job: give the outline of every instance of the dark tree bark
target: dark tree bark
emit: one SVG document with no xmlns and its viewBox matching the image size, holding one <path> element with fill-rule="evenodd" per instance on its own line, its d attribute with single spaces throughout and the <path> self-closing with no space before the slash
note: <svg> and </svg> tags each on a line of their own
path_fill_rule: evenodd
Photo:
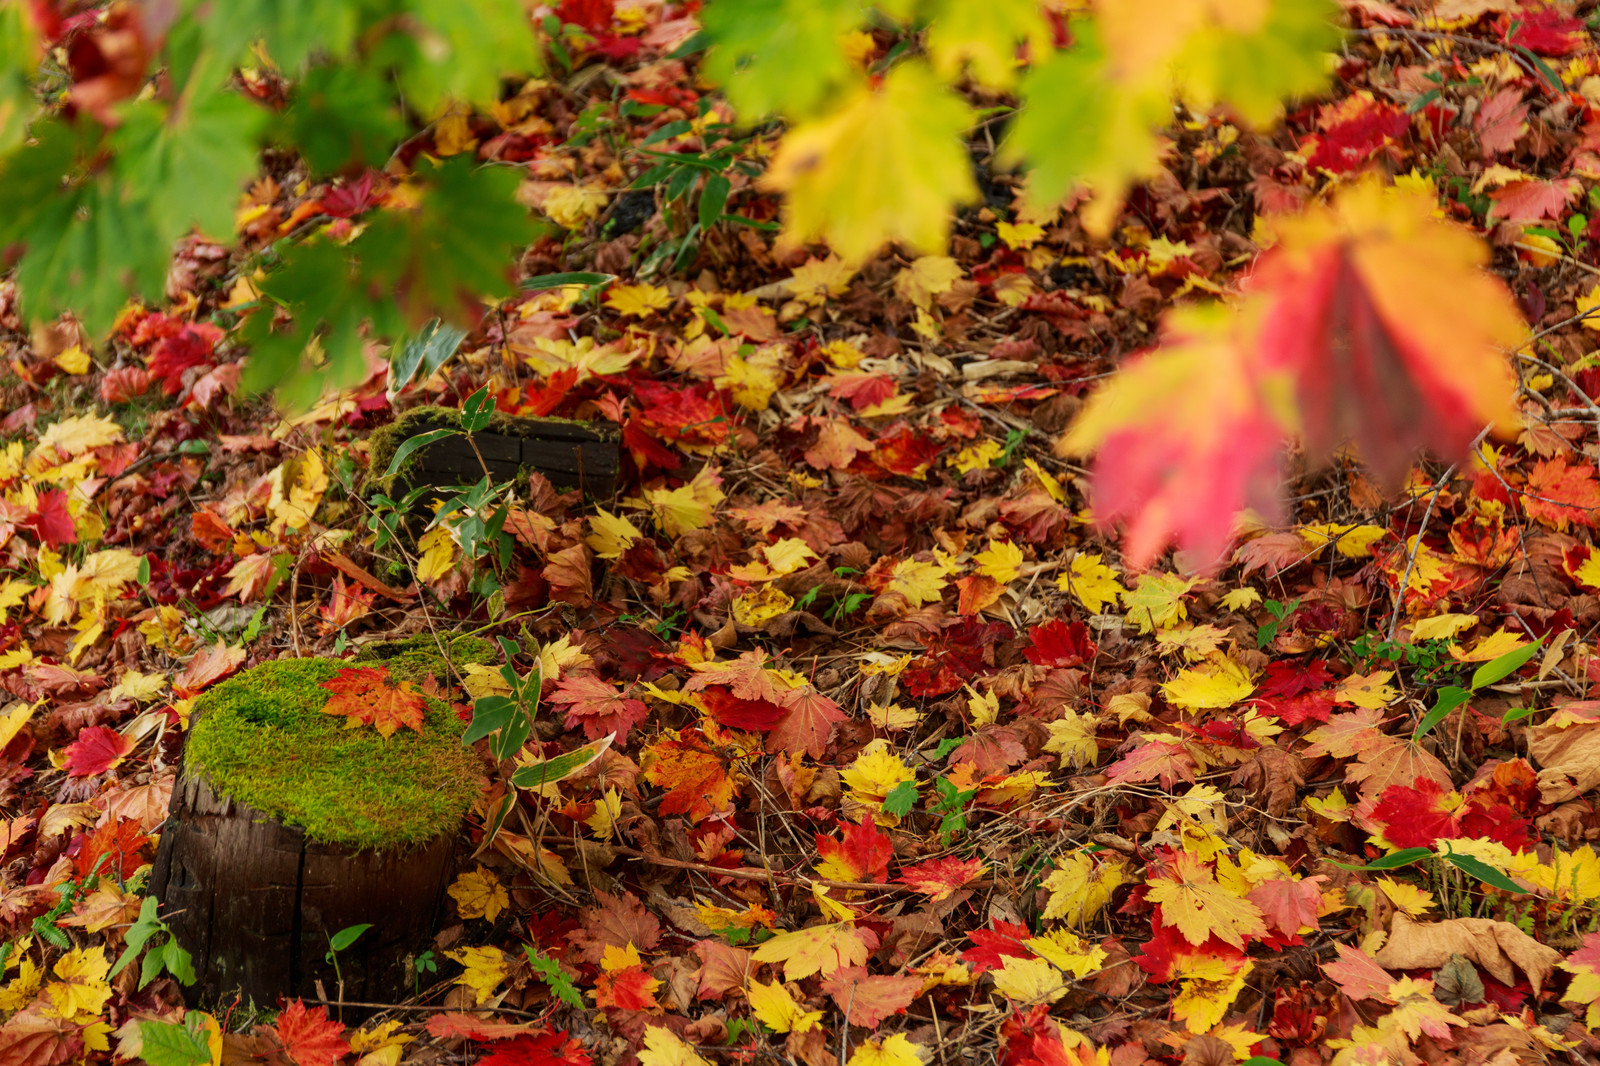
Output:
<svg viewBox="0 0 1600 1066">
<path fill-rule="evenodd" d="M 177 785 L 151 878 L 151 888 L 177 941 L 192 954 L 199 983 L 187 992 L 191 1004 L 216 1005 L 239 993 L 262 1006 L 276 1006 L 280 997 L 314 999 L 319 979 L 329 999 L 389 1003 L 410 993 L 414 955 L 429 948 L 453 873 L 454 835 L 441 836 L 418 850 L 360 851 L 307 841 L 302 833 L 253 808 L 216 795 L 203 778 L 182 777 Z M 343 995 L 333 966 L 325 962 L 330 937 L 349 926 L 373 924 L 351 947 L 337 955 Z M 345 1011 L 347 1020 L 361 1011 Z"/>
<path fill-rule="evenodd" d="M 464 435 L 447 438 L 420 449 L 406 479 L 413 487 L 421 485 L 445 486 L 476 483 L 487 472 L 498 482 L 512 482 L 522 468 L 539 472 L 558 488 L 576 488 L 595 499 L 607 500 L 615 493 L 620 465 L 620 451 L 614 426 L 546 419 L 508 417 L 497 420 L 489 430 L 473 434 L 470 443 Z M 452 428 L 447 423 L 422 420 L 410 428 L 412 437 L 436 428 Z"/>
</svg>

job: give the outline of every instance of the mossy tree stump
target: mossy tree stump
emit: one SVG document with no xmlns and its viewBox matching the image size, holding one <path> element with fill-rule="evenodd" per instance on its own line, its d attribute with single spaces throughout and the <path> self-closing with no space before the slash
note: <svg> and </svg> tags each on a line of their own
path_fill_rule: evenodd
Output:
<svg viewBox="0 0 1600 1066">
<path fill-rule="evenodd" d="M 197 703 L 183 766 L 150 884 L 177 941 L 193 955 L 199 984 L 188 992 L 193 1003 L 212 1005 L 238 993 L 265 1007 L 284 997 L 315 997 L 319 980 L 330 998 L 338 996 L 338 976 L 325 959 L 331 937 L 351 925 L 373 926 L 337 958 L 346 1001 L 385 1002 L 409 992 L 412 958 L 429 946 L 450 883 L 458 830 L 481 785 L 478 758 L 460 743 L 461 724 L 447 704 L 429 699 L 423 731 L 403 730 L 385 741 L 373 728 L 344 729 L 346 719 L 319 712 L 330 694 L 319 686 L 349 664 L 326 658 L 268 662 L 210 689 Z M 444 672 L 444 663 L 421 646 L 388 646 L 401 654 L 387 661 L 392 677 L 418 682 Z M 485 642 L 457 642 L 457 661 L 492 659 Z"/>
</svg>

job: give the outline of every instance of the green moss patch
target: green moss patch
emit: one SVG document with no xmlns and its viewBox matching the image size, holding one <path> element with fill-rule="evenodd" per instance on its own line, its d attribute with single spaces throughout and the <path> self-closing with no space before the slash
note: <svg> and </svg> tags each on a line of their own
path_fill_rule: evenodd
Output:
<svg viewBox="0 0 1600 1066">
<path fill-rule="evenodd" d="M 203 774 L 214 790 L 306 831 L 308 839 L 366 850 L 413 846 L 456 830 L 481 789 L 479 759 L 459 741 L 463 725 L 446 703 L 429 699 L 422 731 L 402 730 L 386 741 L 372 728 L 345 729 L 345 719 L 319 712 L 331 694 L 319 686 L 350 664 L 330 659 L 290 659 L 265 663 L 211 688 L 199 699 L 186 751 L 186 772 Z M 424 659 L 421 647 L 391 663 L 391 676 L 410 679 Z M 435 648 L 431 648 L 432 668 L 422 672 L 444 673 Z"/>
</svg>

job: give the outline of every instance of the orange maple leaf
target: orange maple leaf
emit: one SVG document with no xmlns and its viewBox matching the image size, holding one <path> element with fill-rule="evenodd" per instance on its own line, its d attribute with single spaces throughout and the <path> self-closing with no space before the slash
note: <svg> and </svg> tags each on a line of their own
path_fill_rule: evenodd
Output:
<svg viewBox="0 0 1600 1066">
<path fill-rule="evenodd" d="M 1569 466 L 1565 456 L 1557 456 L 1551 459 L 1539 461 L 1529 475 L 1525 494 L 1522 498 L 1523 508 L 1529 518 L 1565 533 L 1571 523 L 1593 527 L 1595 511 L 1600 508 L 1600 481 L 1596 481 L 1596 470 L 1592 465 L 1582 464 Z"/>
<path fill-rule="evenodd" d="M 650 783 L 668 790 L 659 810 L 664 815 L 682 815 L 693 825 L 714 813 L 727 810 L 730 806 L 737 786 L 728 776 L 722 759 L 699 743 L 697 734 L 687 730 L 682 740 L 668 739 L 649 746 L 645 752 L 645 777 Z"/>
<path fill-rule="evenodd" d="M 424 695 L 410 682 L 396 682 L 389 676 L 386 666 L 346 668 L 319 686 L 333 694 L 321 709 L 323 713 L 346 716 L 348 729 L 371 724 L 386 740 L 403 726 L 421 732 L 426 704 Z"/>
</svg>

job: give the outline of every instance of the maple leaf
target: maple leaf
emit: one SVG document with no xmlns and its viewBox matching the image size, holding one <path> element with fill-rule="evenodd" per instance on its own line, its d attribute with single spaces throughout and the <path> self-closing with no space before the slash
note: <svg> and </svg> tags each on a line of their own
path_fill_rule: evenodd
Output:
<svg viewBox="0 0 1600 1066">
<path fill-rule="evenodd" d="M 729 810 L 738 785 L 728 776 L 724 761 L 692 734 L 686 732 L 683 739 L 665 739 L 646 747 L 642 763 L 646 780 L 668 791 L 659 808 L 664 815 L 682 814 L 693 825 L 714 814 Z"/>
<path fill-rule="evenodd" d="M 751 954 L 755 962 L 782 963 L 785 980 L 799 980 L 819 973 L 826 977 L 847 966 L 861 966 L 867 961 L 869 949 L 861 933 L 848 922 L 809 926 L 792 932 L 781 933 L 762 943 Z"/>
<path fill-rule="evenodd" d="M 1042 1001 L 1053 1002 L 1063 997 L 1068 990 L 1067 982 L 1061 971 L 1044 959 L 1030 955 L 1023 957 L 1006 957 L 992 975 L 996 991 L 1012 1000 L 1025 1003 Z"/>
<path fill-rule="evenodd" d="M 643 1048 L 636 1054 L 641 1066 L 712 1066 L 708 1061 L 695 1052 L 694 1048 L 665 1027 L 648 1024 L 644 1029 Z"/>
<path fill-rule="evenodd" d="M 1548 460 L 1540 460 L 1529 475 L 1526 492 L 1521 498 L 1524 512 L 1532 519 L 1564 533 L 1571 523 L 1592 527 L 1595 523 L 1595 512 L 1600 509 L 1600 482 L 1596 478 L 1596 468 L 1588 463 L 1570 467 L 1565 456 L 1557 456 Z"/>
<path fill-rule="evenodd" d="M 1077 552 L 1071 560 L 1068 572 L 1058 579 L 1058 586 L 1076 597 L 1091 614 L 1100 614 L 1107 607 L 1116 604 L 1125 590 L 1117 578 L 1117 571 L 1104 564 L 1103 557 L 1098 553 Z"/>
<path fill-rule="evenodd" d="M 1506 87 L 1484 100 L 1473 120 L 1473 127 L 1478 139 L 1483 158 L 1487 160 L 1513 149 L 1517 140 L 1527 129 L 1528 106 L 1522 100 L 1523 90 L 1515 87 Z"/>
<path fill-rule="evenodd" d="M 484 1049 L 485 1054 L 477 1060 L 477 1066 L 592 1066 L 592 1058 L 577 1039 L 569 1039 L 567 1031 L 544 1029 L 488 1043 Z"/>
<path fill-rule="evenodd" d="M 631 697 L 595 674 L 563 677 L 549 697 L 550 703 L 563 705 L 567 707 L 566 729 L 581 725 L 588 740 L 593 741 L 614 733 L 619 742 L 625 741 L 632 729 L 648 715 L 648 709 L 642 701 Z"/>
<path fill-rule="evenodd" d="M 243 647 L 229 647 L 220 637 L 217 642 L 192 658 L 181 673 L 173 679 L 172 684 L 175 694 L 181 698 L 197 695 L 211 684 L 234 673 L 245 661 L 246 653 Z"/>
<path fill-rule="evenodd" d="M 1105 772 L 1111 780 L 1134 782 L 1160 780 L 1164 788 L 1171 788 L 1178 780 L 1193 781 L 1196 767 L 1194 759 L 1183 746 L 1166 740 L 1146 739 L 1131 752 L 1106 768 Z"/>
<path fill-rule="evenodd" d="M 644 318 L 658 310 L 664 310 L 670 306 L 671 298 L 666 288 L 647 284 L 614 285 L 606 292 L 605 305 L 626 316 Z"/>
<path fill-rule="evenodd" d="M 493 873 L 480 866 L 475 870 L 461 874 L 448 890 L 450 896 L 456 901 L 458 912 L 463 919 L 483 918 L 491 922 L 510 904 L 508 894 Z"/>
<path fill-rule="evenodd" d="M 1451 838 L 1461 835 L 1458 817 L 1465 803 L 1459 793 L 1447 791 L 1433 780 L 1421 778 L 1414 781 L 1414 787 L 1394 784 L 1383 790 L 1371 818 L 1384 825 L 1384 838 L 1397 848 L 1430 847 L 1441 837 Z"/>
<path fill-rule="evenodd" d="M 1237 948 L 1243 948 L 1246 937 L 1262 936 L 1267 933 L 1261 910 L 1254 904 L 1234 894 L 1217 882 L 1214 870 L 1186 851 L 1173 854 L 1171 866 L 1147 883 L 1146 899 L 1161 906 L 1161 924 L 1176 927 L 1191 944 L 1200 945 L 1213 936 Z"/>
<path fill-rule="evenodd" d="M 1348 945 L 1335 944 L 1338 957 L 1335 961 L 1323 963 L 1321 968 L 1327 978 L 1337 984 L 1342 992 L 1353 1000 L 1373 999 L 1387 1001 L 1387 990 L 1393 982 L 1392 976 L 1364 951 Z"/>
<path fill-rule="evenodd" d="M 1543 219 L 1560 219 L 1565 213 L 1568 206 L 1582 191 L 1582 184 L 1575 179 L 1563 179 L 1554 181 L 1530 180 L 1511 182 L 1489 194 L 1493 202 L 1486 217 L 1528 222 L 1537 222 Z"/>
<path fill-rule="evenodd" d="M 1188 711 L 1229 707 L 1249 697 L 1254 690 L 1248 670 L 1224 655 L 1217 653 L 1210 656 L 1210 661 L 1197 667 L 1183 670 L 1171 681 L 1163 684 L 1162 689 L 1169 702 Z"/>
<path fill-rule="evenodd" d="M 1124 553 L 1133 567 L 1146 567 L 1172 538 L 1202 564 L 1216 565 L 1232 537 L 1234 514 L 1249 507 L 1270 521 L 1282 511 L 1279 488 L 1283 440 L 1290 426 L 1272 392 L 1283 388 L 1281 376 L 1273 377 L 1253 362 L 1247 321 L 1221 306 L 1176 309 L 1164 320 L 1161 350 L 1126 364 L 1114 379 L 1092 396 L 1059 447 L 1068 454 L 1097 453 L 1090 485 L 1096 513 L 1102 525 L 1126 518 Z"/>
<path fill-rule="evenodd" d="M 116 766 L 134 749 L 136 743 L 130 738 L 106 726 L 88 726 L 80 731 L 76 740 L 64 749 L 65 762 L 69 776 L 81 777 L 104 773 Z"/>
<path fill-rule="evenodd" d="M 26 521 L 48 547 L 55 548 L 78 542 L 73 518 L 68 508 L 68 493 L 62 489 L 50 489 L 38 493 L 35 508 Z"/>
<path fill-rule="evenodd" d="M 1482 425 L 1509 421 L 1514 383 L 1502 353 L 1521 344 L 1527 330 L 1502 282 L 1481 270 L 1488 252 L 1472 235 L 1433 218 L 1434 203 L 1422 195 L 1367 180 L 1342 192 L 1331 208 L 1316 208 L 1284 222 L 1280 244 L 1262 259 L 1250 284 L 1266 303 L 1259 339 L 1263 370 L 1283 369 L 1292 374 L 1299 400 L 1302 434 L 1312 455 L 1321 458 L 1352 437 L 1369 467 L 1387 484 L 1398 484 L 1417 447 L 1426 446 L 1446 457 L 1463 453 Z"/>
<path fill-rule="evenodd" d="M 861 1042 L 856 1048 L 845 1066 L 920 1066 L 925 1060 L 922 1046 L 914 1043 L 903 1033 L 897 1033 L 881 1038 L 870 1038 Z"/>
<path fill-rule="evenodd" d="M 509 972 L 511 962 L 500 949 L 492 946 L 470 947 L 446 952 L 446 956 L 463 966 L 464 972 L 456 979 L 456 983 L 472 991 L 476 1005 L 487 1001 Z"/>
<path fill-rule="evenodd" d="M 821 859 L 816 868 L 819 875 L 830 880 L 857 882 L 883 883 L 887 880 L 889 860 L 893 853 L 893 846 L 889 837 L 881 832 L 870 819 L 860 824 L 842 824 L 842 839 L 836 840 L 817 834 L 816 843 Z"/>
<path fill-rule="evenodd" d="M 111 963 L 102 947 L 73 948 L 56 960 L 52 972 L 56 980 L 46 984 L 42 993 L 42 1014 L 75 1022 L 87 1022 L 100 1014 L 112 992 L 107 978 Z"/>
<path fill-rule="evenodd" d="M 1070 622 L 1060 619 L 1053 619 L 1042 625 L 1030 627 L 1028 631 L 1032 644 L 1022 652 L 1028 661 L 1037 665 L 1060 667 L 1078 666 L 1093 659 L 1098 650 L 1083 622 Z"/>
<path fill-rule="evenodd" d="M 929 897 L 930 902 L 941 902 L 968 883 L 982 876 L 989 869 L 983 860 L 976 858 L 963 860 L 952 857 L 929 860 L 903 868 L 896 882 L 910 886 L 913 890 Z"/>
<path fill-rule="evenodd" d="M 385 740 L 404 726 L 420 733 L 424 720 L 427 700 L 411 682 L 395 682 L 389 675 L 387 666 L 344 668 L 319 686 L 333 695 L 320 709 L 322 713 L 347 717 L 347 729 L 371 724 Z"/>
<path fill-rule="evenodd" d="M 341 1022 L 328 1020 L 326 1006 L 317 1006 L 309 1009 L 297 998 L 283 1007 L 270 1031 L 287 1055 L 299 1066 L 334 1066 L 350 1049 L 348 1042 L 343 1038 L 344 1027 Z"/>
<path fill-rule="evenodd" d="M 820 759 L 827 748 L 834 726 L 849 720 L 837 704 L 809 685 L 783 694 L 782 703 L 787 713 L 768 735 L 767 752 L 797 755 L 803 752 Z"/>
<path fill-rule="evenodd" d="M 755 981 L 750 981 L 746 991 L 748 1001 L 757 1019 L 764 1025 L 778 1033 L 808 1032 L 819 1027 L 823 1016 L 821 1011 L 808 1012 L 797 1002 L 785 986 L 775 981 L 770 985 Z"/>
<path fill-rule="evenodd" d="M 733 729 L 766 731 L 775 727 L 788 712 L 782 705 L 765 699 L 742 699 L 721 686 L 709 685 L 701 691 L 700 699 L 706 711 L 719 725 Z"/>
<path fill-rule="evenodd" d="M 849 93 L 830 115 L 797 124 L 782 139 L 763 184 L 785 193 L 785 239 L 796 246 L 820 237 L 849 264 L 860 263 L 887 241 L 896 240 L 923 251 L 941 251 L 946 240 L 953 203 L 976 199 L 976 188 L 960 137 L 971 121 L 968 107 L 939 83 L 926 63 L 914 60 L 893 67 L 877 89 L 864 86 Z"/>
<path fill-rule="evenodd" d="M 626 1010 L 645 1011 L 660 1008 L 654 996 L 661 983 L 646 972 L 636 949 L 630 944 L 625 948 L 607 947 L 601 962 L 602 972 L 597 976 L 593 995 L 596 1005 L 602 1009 L 617 1008 Z"/>
</svg>

